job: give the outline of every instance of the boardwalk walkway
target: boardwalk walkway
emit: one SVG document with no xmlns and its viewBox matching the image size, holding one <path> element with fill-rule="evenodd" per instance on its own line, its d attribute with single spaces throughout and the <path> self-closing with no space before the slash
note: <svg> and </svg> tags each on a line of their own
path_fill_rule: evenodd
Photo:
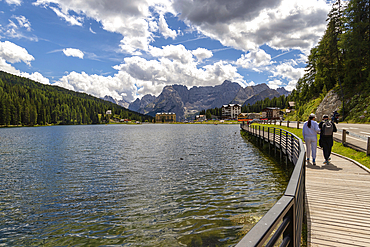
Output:
<svg viewBox="0 0 370 247">
<path fill-rule="evenodd" d="M 321 149 L 317 149 L 317 165 L 313 167 L 312 163 L 306 164 L 306 202 L 308 230 L 308 246 L 330 246 L 334 247 L 345 246 L 370 246 L 370 174 L 369 169 L 361 167 L 355 163 L 345 158 L 338 155 L 332 154 L 330 165 L 321 164 L 324 160 Z"/>
</svg>

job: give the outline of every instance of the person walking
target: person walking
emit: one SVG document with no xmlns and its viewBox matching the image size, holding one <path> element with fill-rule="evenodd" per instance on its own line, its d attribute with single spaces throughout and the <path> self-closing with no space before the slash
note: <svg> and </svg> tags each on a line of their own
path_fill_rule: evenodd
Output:
<svg viewBox="0 0 370 247">
<path fill-rule="evenodd" d="M 329 164 L 330 157 L 333 144 L 333 132 L 337 132 L 337 130 L 336 126 L 333 121 L 330 121 L 328 115 L 324 115 L 323 118 L 322 123 L 321 121 L 319 125 L 320 131 L 320 137 L 319 144 L 323 149 L 323 153 L 325 161 L 322 163 L 326 164 Z"/>
<path fill-rule="evenodd" d="M 309 162 L 311 154 L 312 152 L 312 159 L 313 165 L 316 165 L 316 161 L 317 139 L 317 135 L 320 131 L 320 129 L 318 123 L 314 120 L 316 116 L 314 115 L 316 114 L 311 113 L 308 120 L 304 123 L 302 132 L 304 140 L 306 144 L 306 154 L 307 162 Z"/>
</svg>

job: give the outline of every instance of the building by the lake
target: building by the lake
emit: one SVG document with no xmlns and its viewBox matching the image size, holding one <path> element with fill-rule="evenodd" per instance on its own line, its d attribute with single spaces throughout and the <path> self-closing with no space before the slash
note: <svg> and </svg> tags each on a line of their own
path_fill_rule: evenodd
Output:
<svg viewBox="0 0 370 247">
<path fill-rule="evenodd" d="M 238 104 L 230 104 L 226 105 L 223 105 L 222 108 L 222 118 L 225 119 L 237 119 L 238 116 L 241 112 L 242 105 Z"/>
<path fill-rule="evenodd" d="M 155 119 L 157 123 L 166 122 L 176 122 L 176 114 L 171 112 L 167 113 L 158 113 L 157 112 L 156 117 Z"/>
</svg>

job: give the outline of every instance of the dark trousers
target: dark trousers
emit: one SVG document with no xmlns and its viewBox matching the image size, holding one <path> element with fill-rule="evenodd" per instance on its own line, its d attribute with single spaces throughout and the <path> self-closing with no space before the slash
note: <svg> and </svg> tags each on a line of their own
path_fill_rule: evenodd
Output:
<svg viewBox="0 0 370 247">
<path fill-rule="evenodd" d="M 328 160 L 329 156 L 330 157 L 333 144 L 333 137 L 331 136 L 320 136 L 320 141 L 323 149 L 323 153 L 325 160 Z"/>
</svg>

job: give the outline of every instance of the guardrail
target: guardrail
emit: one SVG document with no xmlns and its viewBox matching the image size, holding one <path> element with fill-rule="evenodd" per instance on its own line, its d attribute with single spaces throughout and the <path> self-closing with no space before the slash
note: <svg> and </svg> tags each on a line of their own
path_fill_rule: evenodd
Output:
<svg viewBox="0 0 370 247">
<path fill-rule="evenodd" d="M 357 134 L 349 131 L 345 129 L 342 129 L 338 128 L 338 135 L 340 132 L 342 136 L 341 139 L 337 138 L 333 138 L 337 141 L 340 142 L 345 146 L 347 146 L 354 149 L 358 151 L 365 152 L 369 157 L 370 155 L 370 136 L 366 136 Z M 258 123 L 265 124 L 273 124 L 282 126 L 282 123 L 285 123 L 287 127 L 294 127 L 298 129 L 300 128 L 300 124 L 304 123 L 303 122 L 297 121 L 293 121 L 273 120 L 262 120 Z M 347 140 L 347 135 L 353 137 L 358 138 L 367 142 L 366 146 L 365 148 L 361 147 L 360 147 L 354 143 L 348 143 Z"/>
<path fill-rule="evenodd" d="M 304 216 L 305 180 L 305 162 L 306 154 L 302 140 L 295 135 L 287 131 L 278 128 L 252 125 L 247 125 L 243 123 L 240 127 L 256 138 L 260 142 L 265 143 L 274 148 L 275 152 L 280 151 L 280 156 L 285 155 L 287 164 L 290 160 L 294 168 L 287 187 L 283 196 L 278 201 L 261 219 L 243 238 L 236 246 L 238 247 L 253 246 L 274 246 L 279 239 L 281 239 L 281 246 L 291 246 L 293 247 L 300 246 L 301 240 L 302 227 Z"/>
</svg>

